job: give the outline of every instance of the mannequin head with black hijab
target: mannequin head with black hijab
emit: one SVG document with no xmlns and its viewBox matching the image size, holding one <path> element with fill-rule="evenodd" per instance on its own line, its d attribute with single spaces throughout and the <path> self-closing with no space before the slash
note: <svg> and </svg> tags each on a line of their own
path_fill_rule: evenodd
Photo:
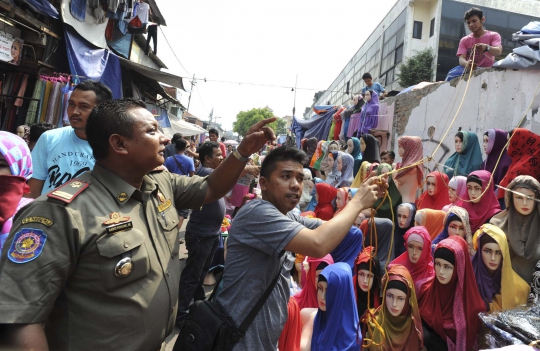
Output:
<svg viewBox="0 0 540 351">
<path fill-rule="evenodd" d="M 365 134 L 361 136 L 360 140 L 362 155 L 362 161 L 366 162 L 375 163 L 373 162 L 381 163 L 380 154 L 380 149 L 378 140 L 374 136 L 370 134 Z"/>
</svg>

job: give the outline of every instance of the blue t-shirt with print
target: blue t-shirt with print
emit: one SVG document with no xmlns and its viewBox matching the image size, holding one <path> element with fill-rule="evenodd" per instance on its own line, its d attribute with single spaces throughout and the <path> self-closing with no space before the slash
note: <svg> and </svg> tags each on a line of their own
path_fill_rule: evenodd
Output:
<svg viewBox="0 0 540 351">
<path fill-rule="evenodd" d="M 383 86 L 378 82 L 374 82 L 371 86 L 367 86 L 363 88 L 362 89 L 362 94 L 363 94 L 368 90 L 377 92 L 377 96 L 381 96 L 382 92 L 386 91 L 385 90 Z"/>
<path fill-rule="evenodd" d="M 40 136 L 32 152 L 33 173 L 32 177 L 39 180 L 44 180 L 44 184 L 42 194 L 45 194 L 87 171 L 92 170 L 96 161 L 93 156 L 92 149 L 87 141 L 77 137 L 73 128 L 69 126 L 61 128 L 50 130 Z"/>
</svg>

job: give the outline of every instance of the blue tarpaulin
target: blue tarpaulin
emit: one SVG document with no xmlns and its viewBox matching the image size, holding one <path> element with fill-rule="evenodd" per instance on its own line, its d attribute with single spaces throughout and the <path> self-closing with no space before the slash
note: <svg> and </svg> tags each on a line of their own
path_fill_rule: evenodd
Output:
<svg viewBox="0 0 540 351">
<path fill-rule="evenodd" d="M 151 112 L 154 116 L 158 122 L 159 125 L 164 128 L 171 128 L 171 125 L 170 120 L 168 116 L 167 110 L 164 109 L 153 104 L 147 103 L 147 110 Z"/>
<path fill-rule="evenodd" d="M 297 146 L 300 147 L 300 140 L 303 138 L 310 138 L 314 137 L 320 140 L 327 140 L 333 117 L 337 110 L 336 106 L 314 106 L 318 111 L 325 110 L 328 112 L 313 116 L 308 120 L 298 119 L 294 116 L 292 127 L 293 132 L 296 134 Z M 302 131 L 304 135 L 299 135 Z"/>
<path fill-rule="evenodd" d="M 37 12 L 42 14 L 47 15 L 55 19 L 59 19 L 59 13 L 57 9 L 47 0 L 25 0 L 23 1 L 27 4 Z"/>
<path fill-rule="evenodd" d="M 115 99 L 122 98 L 122 76 L 119 58 L 115 54 L 108 50 L 95 47 L 82 37 L 69 25 L 65 25 L 64 28 L 66 40 L 66 47 L 70 69 L 72 74 L 85 77 L 79 80 L 85 80 L 89 79 L 98 81 L 108 86 L 111 90 Z"/>
</svg>

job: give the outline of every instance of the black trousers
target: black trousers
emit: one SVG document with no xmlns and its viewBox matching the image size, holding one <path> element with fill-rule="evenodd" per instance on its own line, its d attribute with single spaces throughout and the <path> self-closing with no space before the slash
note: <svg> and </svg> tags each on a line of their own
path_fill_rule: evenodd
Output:
<svg viewBox="0 0 540 351">
<path fill-rule="evenodd" d="M 156 25 L 152 25 L 147 27 L 147 36 L 145 52 L 147 56 L 149 53 L 150 41 L 152 38 L 153 42 L 153 47 L 154 47 L 153 51 L 157 56 L 157 30 L 158 26 Z"/>
</svg>

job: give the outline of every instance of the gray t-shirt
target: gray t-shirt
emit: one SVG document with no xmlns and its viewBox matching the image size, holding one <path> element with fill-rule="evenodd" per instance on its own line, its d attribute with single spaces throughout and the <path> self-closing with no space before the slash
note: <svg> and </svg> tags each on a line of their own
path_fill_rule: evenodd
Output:
<svg viewBox="0 0 540 351">
<path fill-rule="evenodd" d="M 238 327 L 239 326 L 271 283 L 282 266 L 281 276 L 268 299 L 261 309 L 248 329 L 244 338 L 234 347 L 234 351 L 249 350 L 276 350 L 279 337 L 287 318 L 287 305 L 290 294 L 289 284 L 290 276 L 290 270 L 294 264 L 294 256 L 288 252 L 283 252 L 284 248 L 297 233 L 305 227 L 313 230 L 323 223 L 319 220 L 305 218 L 292 214 L 284 215 L 272 204 L 264 200 L 253 200 L 242 207 L 235 218 L 231 227 L 227 247 L 227 255 L 223 279 L 224 288 L 217 299 L 232 317 Z"/>
</svg>

